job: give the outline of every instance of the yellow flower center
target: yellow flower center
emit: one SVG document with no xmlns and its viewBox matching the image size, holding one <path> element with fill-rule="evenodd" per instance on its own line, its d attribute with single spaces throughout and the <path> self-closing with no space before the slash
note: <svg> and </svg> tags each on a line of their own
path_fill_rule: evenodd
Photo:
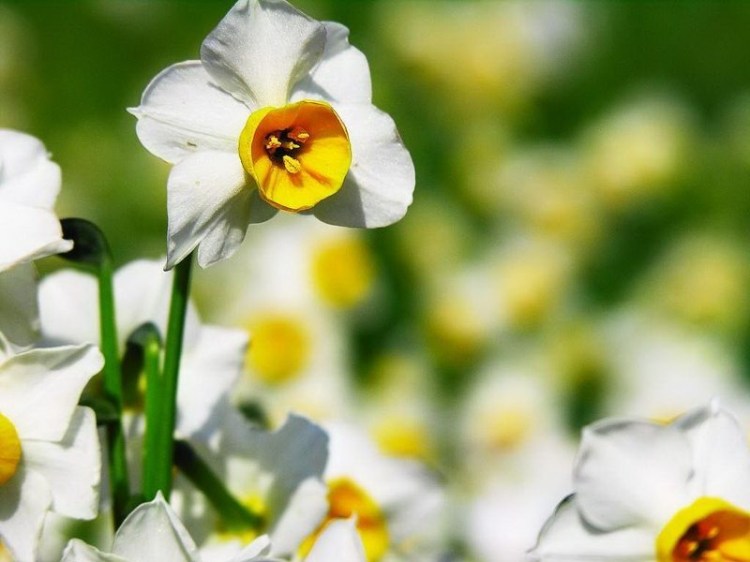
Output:
<svg viewBox="0 0 750 562">
<path fill-rule="evenodd" d="M 331 106 L 325 102 L 305 100 L 279 108 L 267 107 L 256 110 L 249 117 L 239 138 L 239 155 L 245 170 L 256 182 L 260 195 L 267 202 L 278 209 L 296 212 L 309 209 L 322 200 L 336 193 L 341 187 L 351 165 L 351 147 L 345 126 Z"/>
<path fill-rule="evenodd" d="M 244 544 L 248 544 L 262 534 L 262 530 L 254 529 L 244 529 L 240 530 L 227 528 L 221 519 L 217 525 L 216 537 L 220 542 L 225 542 L 239 539 Z M 240 499 L 240 503 L 252 513 L 262 519 L 263 523 L 262 528 L 267 521 L 268 513 L 267 505 L 261 497 L 256 494 L 252 494 Z"/>
<path fill-rule="evenodd" d="M 366 557 L 368 562 L 376 562 L 382 558 L 388 549 L 389 541 L 389 535 L 385 518 L 378 506 L 368 493 L 348 478 L 340 478 L 329 482 L 329 511 L 325 519 L 316 532 L 306 539 L 300 547 L 300 553 L 303 557 L 308 554 L 317 538 L 329 522 L 338 519 L 348 519 L 354 514 L 357 518 L 356 527 L 363 544 Z"/>
<path fill-rule="evenodd" d="M 251 336 L 251 342 L 247 356 L 247 362 L 257 377 L 266 384 L 283 384 L 293 379 L 307 366 L 310 354 L 311 340 L 309 333 L 305 326 L 295 317 L 282 314 L 269 314 L 252 320 L 248 326 Z"/>
<path fill-rule="evenodd" d="M 366 245 L 361 239 L 352 237 L 327 240 L 321 243 L 314 251 L 312 259 L 312 275 L 315 287 L 323 300 L 332 306 L 338 308 L 346 308 L 353 307 L 364 299 L 370 292 L 374 278 L 374 265 L 372 257 Z"/>
<path fill-rule="evenodd" d="M 750 514 L 718 498 L 702 497 L 689 506 L 677 512 L 662 530 L 657 538 L 656 545 L 657 562 L 750 562 Z"/>
<path fill-rule="evenodd" d="M 509 451 L 515 449 L 524 443 L 532 432 L 534 424 L 533 416 L 527 408 L 509 406 L 498 411 L 486 412 L 481 417 L 480 425 L 484 443 L 489 449 L 500 451 Z"/>
<path fill-rule="evenodd" d="M 400 415 L 389 414 L 387 417 L 383 417 L 373 429 L 374 437 L 381 450 L 389 455 L 426 460 L 431 458 L 433 449 L 432 442 L 429 432 L 423 423 L 416 419 Z"/>
<path fill-rule="evenodd" d="M 16 428 L 8 418 L 0 413 L 0 486 L 5 484 L 16 474 L 22 454 L 21 443 Z"/>
</svg>

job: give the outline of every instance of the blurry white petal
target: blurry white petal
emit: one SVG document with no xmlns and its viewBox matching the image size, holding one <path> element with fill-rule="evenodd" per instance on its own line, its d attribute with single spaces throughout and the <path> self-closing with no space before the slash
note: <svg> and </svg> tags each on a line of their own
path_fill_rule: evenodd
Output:
<svg viewBox="0 0 750 562">
<path fill-rule="evenodd" d="M 251 544 L 247 546 L 227 562 L 249 562 L 252 560 L 256 560 L 269 554 L 270 550 L 270 539 L 266 534 L 254 540 Z"/>
<path fill-rule="evenodd" d="M 58 513 L 79 519 L 90 519 L 96 516 L 98 509 L 98 488 L 101 470 L 100 463 L 100 448 L 94 412 L 89 408 L 77 407 L 67 432 L 62 441 L 58 443 L 29 440 L 24 442 L 23 447 L 24 461 L 28 469 L 42 475 L 50 483 L 52 495 L 52 509 Z"/>
<path fill-rule="evenodd" d="M 317 66 L 295 86 L 291 101 L 307 99 L 319 99 L 344 103 L 356 103 L 367 104 L 371 103 L 372 89 L 369 66 L 365 55 L 348 43 L 349 31 L 345 26 L 335 22 L 322 22 L 326 30 L 326 40 L 325 49 Z"/>
<path fill-rule="evenodd" d="M 0 538 L 18 561 L 30 561 L 35 560 L 34 554 L 39 538 L 45 514 L 51 503 L 51 495 L 48 482 L 42 476 L 31 471 L 27 471 L 21 468 L 8 483 L 0 487 Z"/>
<path fill-rule="evenodd" d="M 196 562 L 198 558 L 197 548 L 181 522 L 159 492 L 155 500 L 141 505 L 128 516 L 117 531 L 112 549 L 114 553 L 132 562 Z"/>
<path fill-rule="evenodd" d="M 663 426 L 642 421 L 622 420 L 606 420 L 585 428 L 574 477 L 579 509 L 588 522 L 602 531 L 614 530 L 625 526 L 652 525 L 659 529 L 679 509 L 689 503 L 688 482 L 692 472 L 692 458 L 688 441 L 681 432 L 672 425 Z"/>
<path fill-rule="evenodd" d="M 277 211 L 261 200 L 251 180 L 247 177 L 237 154 L 215 151 L 204 151 L 192 155 L 181 161 L 173 168 L 168 181 L 168 211 L 169 235 L 167 269 L 171 268 L 182 260 L 200 243 L 199 264 L 205 267 L 234 253 L 244 238 L 249 223 L 262 222 L 272 217 Z"/>
<path fill-rule="evenodd" d="M 0 199 L 0 272 L 18 264 L 50 255 L 69 251 L 73 246 L 73 242 L 63 239 L 60 223 L 54 213 L 45 209 L 30 206 Z"/>
<path fill-rule="evenodd" d="M 72 539 L 68 544 L 63 554 L 62 562 L 133 562 L 127 561 L 119 556 L 112 554 L 102 553 L 97 549 L 84 543 L 78 539 Z"/>
<path fill-rule="evenodd" d="M 91 378 L 100 371 L 103 365 L 103 357 L 97 348 L 87 345 L 42 349 L 33 349 L 11 357 L 4 362 L 0 371 L 0 411 L 12 421 L 22 440 L 31 439 L 58 441 L 63 439 L 77 406 L 82 390 Z"/>
<path fill-rule="evenodd" d="M 239 0 L 206 39 L 201 47 L 201 58 L 208 72 L 220 86 L 242 100 L 256 107 L 281 106 L 286 103 L 292 88 L 319 60 L 325 45 L 325 31 L 323 25 L 300 12 L 283 0 Z"/>
<path fill-rule="evenodd" d="M 61 186 L 61 174 L 59 166 L 50 160 L 46 148 L 36 137 L 20 132 L 4 129 L 0 133 L 0 199 L 49 210 L 52 208 Z"/>
<path fill-rule="evenodd" d="M 329 562 L 333 560 L 340 562 L 366 562 L 365 553 L 361 540 L 356 530 L 354 518 L 347 520 L 336 520 L 329 523 L 314 544 L 305 562 Z"/>
<path fill-rule="evenodd" d="M 17 345 L 22 346 L 30 345 L 37 337 L 39 329 L 39 314 L 37 304 L 37 291 L 36 272 L 33 264 L 22 264 L 0 274 L 0 332 Z"/>
<path fill-rule="evenodd" d="M 342 226 L 371 228 L 390 225 L 403 217 L 412 201 L 412 196 L 415 184 L 415 170 L 410 156 L 399 136 L 393 121 L 389 116 L 371 105 L 334 105 L 346 126 L 349 134 L 353 153 L 352 164 L 343 186 L 339 192 L 317 204 L 313 209 L 313 214 L 326 223 Z"/>
<path fill-rule="evenodd" d="M 290 499 L 272 533 L 272 546 L 274 554 L 289 554 L 295 551 L 304 539 L 315 531 L 325 516 L 328 510 L 328 488 L 323 482 L 316 478 L 309 478 L 300 484 Z"/>
<path fill-rule="evenodd" d="M 612 532 L 602 533 L 588 526 L 579 515 L 574 498 L 569 498 L 561 504 L 542 530 L 537 545 L 531 552 L 530 559 L 535 561 L 548 562 L 650 562 L 654 559 L 654 544 L 655 536 L 653 530 L 633 527 Z"/>
<path fill-rule="evenodd" d="M 41 325 L 44 338 L 47 343 L 58 345 L 74 343 L 89 343 L 98 344 L 100 339 L 99 328 L 99 316 L 97 280 L 93 275 L 75 270 L 62 270 L 43 277 L 39 287 L 39 301 Z"/>
<path fill-rule="evenodd" d="M 217 150 L 236 153 L 239 136 L 250 113 L 248 107 L 214 84 L 200 61 L 188 61 L 168 67 L 154 78 L 144 91 L 140 106 L 130 111 L 139 118 L 136 129 L 139 140 L 149 151 L 170 163 L 174 163 L 199 150 Z"/>
</svg>

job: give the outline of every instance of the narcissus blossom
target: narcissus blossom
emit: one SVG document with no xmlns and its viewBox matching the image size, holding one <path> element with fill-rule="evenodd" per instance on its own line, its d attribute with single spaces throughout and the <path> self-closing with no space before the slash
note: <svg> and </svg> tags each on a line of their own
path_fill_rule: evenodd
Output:
<svg viewBox="0 0 750 562">
<path fill-rule="evenodd" d="M 310 212 L 326 223 L 354 227 L 380 227 L 401 219 L 410 203 L 415 182 L 413 164 L 390 117 L 372 105 L 369 67 L 363 54 L 348 43 L 348 29 L 336 23 L 315 21 L 282 0 L 240 0 L 203 42 L 200 59 L 172 65 L 153 79 L 144 92 L 140 106 L 131 110 L 138 119 L 137 134 L 146 149 L 173 165 L 168 182 L 168 269 L 198 248 L 198 263 L 204 267 L 232 255 L 243 240 L 248 225 L 270 219 L 277 211 Z"/>
<path fill-rule="evenodd" d="M 562 502 L 546 525 L 532 554 L 532 560 L 556 562 L 585 560 L 595 562 L 750 562 L 750 454 L 745 433 L 728 412 L 715 402 L 709 406 L 691 411 L 668 425 L 625 419 L 604 420 L 585 429 L 574 475 L 575 494 Z"/>
<path fill-rule="evenodd" d="M 0 545 L 4 545 L 18 561 L 35 561 L 35 553 L 45 515 L 50 510 L 73 518 L 90 519 L 96 516 L 100 475 L 100 450 L 94 413 L 90 409 L 77 406 L 83 387 L 103 366 L 103 357 L 93 346 L 72 346 L 30 350 L 16 354 L 0 333 Z"/>
<path fill-rule="evenodd" d="M 60 224 L 52 209 L 61 185 L 61 176 L 59 166 L 51 161 L 45 148 L 39 140 L 27 134 L 7 129 L 0 129 L 0 273 L 16 265 L 49 255 L 69 251 L 72 247 L 72 242 L 63 239 Z"/>
</svg>

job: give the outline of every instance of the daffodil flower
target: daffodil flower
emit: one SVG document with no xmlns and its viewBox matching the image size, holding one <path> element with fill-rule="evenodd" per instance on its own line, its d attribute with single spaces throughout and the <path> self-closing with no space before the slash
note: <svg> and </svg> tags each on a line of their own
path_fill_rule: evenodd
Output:
<svg viewBox="0 0 750 562">
<path fill-rule="evenodd" d="M 315 21 L 282 0 L 240 0 L 203 42 L 200 60 L 175 64 L 157 75 L 144 91 L 140 106 L 131 110 L 138 119 L 137 134 L 146 149 L 173 165 L 168 182 L 168 245 L 167 268 L 171 268 L 198 247 L 198 262 L 203 268 L 232 255 L 242 241 L 249 224 L 267 221 L 279 211 L 308 212 L 327 223 L 353 227 L 381 227 L 401 219 L 410 203 L 415 182 L 413 164 L 390 117 L 372 105 L 369 67 L 363 54 L 348 43 L 348 30 L 337 23 Z"/>
<path fill-rule="evenodd" d="M 594 562 L 750 562 L 750 451 L 745 433 L 730 414 L 715 402 L 709 406 L 691 411 L 667 425 L 628 419 L 604 420 L 585 429 L 574 475 L 575 494 L 562 502 L 541 533 L 538 543 L 531 555 L 533 560 L 556 562 L 584 560 Z"/>
<path fill-rule="evenodd" d="M 73 243 L 62 238 L 61 226 L 52 209 L 61 185 L 61 176 L 59 166 L 51 161 L 45 148 L 39 140 L 27 134 L 7 129 L 0 129 L 0 273 L 20 264 L 49 255 L 69 251 Z"/>
<path fill-rule="evenodd" d="M 71 346 L 30 350 L 15 354 L 0 333 L 0 544 L 9 550 L 15 559 L 22 562 L 35 560 L 35 553 L 45 515 L 49 511 L 80 519 L 90 519 L 96 516 L 98 504 L 98 488 L 100 477 L 100 450 L 94 413 L 90 409 L 77 406 L 83 387 L 103 366 L 103 357 L 93 346 Z"/>
</svg>

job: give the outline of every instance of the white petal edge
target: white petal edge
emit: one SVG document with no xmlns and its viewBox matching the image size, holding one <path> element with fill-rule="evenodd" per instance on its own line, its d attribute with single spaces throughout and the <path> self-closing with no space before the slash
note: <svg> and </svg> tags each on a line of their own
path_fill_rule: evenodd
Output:
<svg viewBox="0 0 750 562">
<path fill-rule="evenodd" d="M 333 560 L 337 562 L 366 562 L 364 547 L 355 526 L 356 522 L 355 517 L 347 520 L 336 520 L 329 523 L 315 542 L 304 562 L 329 562 Z"/>
<path fill-rule="evenodd" d="M 348 42 L 349 30 L 344 26 L 335 22 L 323 22 L 326 32 L 326 40 L 325 49 L 319 63 L 294 87 L 291 102 L 306 99 L 318 99 L 353 104 L 370 104 L 372 100 L 372 86 L 369 65 L 364 54 Z"/>
<path fill-rule="evenodd" d="M 0 199 L 0 273 L 16 265 L 51 255 L 69 251 L 73 246 L 73 242 L 62 238 L 62 231 L 60 223 L 55 214 L 48 210 L 16 203 Z"/>
<path fill-rule="evenodd" d="M 127 517 L 116 533 L 113 545 L 113 553 L 134 562 L 197 562 L 198 552 L 194 541 L 159 491 L 155 500 L 142 504 Z"/>
<path fill-rule="evenodd" d="M 51 210 L 61 187 L 61 172 L 59 166 L 50 160 L 49 154 L 40 140 L 28 134 L 8 129 L 0 129 L 0 199 L 11 201 L 28 206 Z"/>
<path fill-rule="evenodd" d="M 608 533 L 601 533 L 588 526 L 579 515 L 574 497 L 569 497 L 561 503 L 542 529 L 537 544 L 529 554 L 528 559 L 535 562 L 653 562 L 656 536 L 646 529 L 638 528 L 629 528 Z"/>
<path fill-rule="evenodd" d="M 29 440 L 24 442 L 23 447 L 24 461 L 29 470 L 40 474 L 49 482 L 52 495 L 52 510 L 63 515 L 79 519 L 93 519 L 98 513 L 99 487 L 101 472 L 101 454 L 94 412 L 89 408 L 77 407 L 67 432 L 62 441 L 56 443 Z"/>
<path fill-rule="evenodd" d="M 94 547 L 86 544 L 78 539 L 72 539 L 65 548 L 61 562 L 132 562 L 126 560 L 119 556 L 112 554 L 103 553 Z"/>
<path fill-rule="evenodd" d="M 201 50 L 201 59 L 207 71 L 220 86 L 252 107 L 283 106 L 288 102 L 292 86 L 308 73 L 321 57 L 325 46 L 326 33 L 322 24 L 310 18 L 283 0 L 239 0 L 204 41 Z"/>
<path fill-rule="evenodd" d="M 349 134 L 352 148 L 352 165 L 340 191 L 317 204 L 312 211 L 315 216 L 324 222 L 339 226 L 373 228 L 387 226 L 401 219 L 405 214 L 412 201 L 415 184 L 415 171 L 411 157 L 404 145 L 390 116 L 370 104 L 333 105 L 345 124 Z"/>
<path fill-rule="evenodd" d="M 45 515 L 52 501 L 48 482 L 40 475 L 21 468 L 10 481 L 0 488 L 0 538 L 11 552 L 16 560 L 23 561 L 30 561 L 35 560 L 34 554 L 37 547 Z"/>
<path fill-rule="evenodd" d="M 251 110 L 244 104 L 214 84 L 200 61 L 185 61 L 171 66 L 159 73 L 149 84 L 143 93 L 140 106 L 129 111 L 138 118 L 136 133 L 142 144 L 153 154 L 173 164 L 193 153 L 204 150 L 218 150 L 230 152 L 237 149 L 239 137 Z"/>
<path fill-rule="evenodd" d="M 13 422 L 22 441 L 29 439 L 59 441 L 65 436 L 83 389 L 90 379 L 101 370 L 104 360 L 98 349 L 88 345 L 29 350 L 9 358 L 0 365 L 0 411 Z"/>
<path fill-rule="evenodd" d="M 282 514 L 271 533 L 272 543 L 272 551 L 274 555 L 287 555 L 296 551 L 304 539 L 312 534 L 320 524 L 328 511 L 327 486 L 320 480 L 316 478 L 308 478 L 298 486 L 288 501 Z"/>
<path fill-rule="evenodd" d="M 179 162 L 171 171 L 168 181 L 168 253 L 166 269 L 172 268 L 198 247 L 198 264 L 205 267 L 233 255 L 244 238 L 248 225 L 270 219 L 277 211 L 261 200 L 251 179 L 247 176 L 236 152 L 204 151 L 192 155 Z"/>
</svg>

